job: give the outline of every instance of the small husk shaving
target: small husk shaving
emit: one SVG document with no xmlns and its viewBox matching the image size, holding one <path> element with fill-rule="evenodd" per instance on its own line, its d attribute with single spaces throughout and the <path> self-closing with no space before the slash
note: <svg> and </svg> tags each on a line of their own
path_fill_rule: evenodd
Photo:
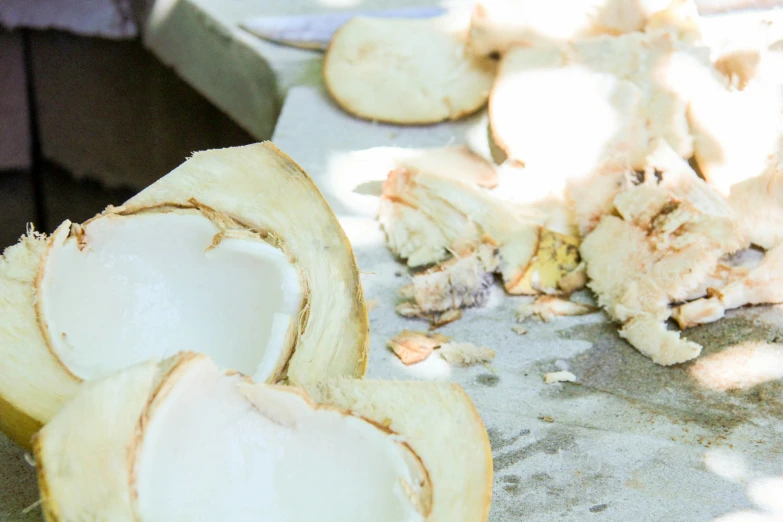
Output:
<svg viewBox="0 0 783 522">
<path fill-rule="evenodd" d="M 387 345 L 405 365 L 415 364 L 428 358 L 436 348 L 450 340 L 450 337 L 435 333 L 428 333 L 408 330 L 404 330 L 388 341 Z"/>
<path fill-rule="evenodd" d="M 484 347 L 479 347 L 471 343 L 449 342 L 440 346 L 438 352 L 441 357 L 448 362 L 457 366 L 469 366 L 475 364 L 481 364 L 489 362 L 494 359 L 496 354 L 494 350 Z"/>
</svg>

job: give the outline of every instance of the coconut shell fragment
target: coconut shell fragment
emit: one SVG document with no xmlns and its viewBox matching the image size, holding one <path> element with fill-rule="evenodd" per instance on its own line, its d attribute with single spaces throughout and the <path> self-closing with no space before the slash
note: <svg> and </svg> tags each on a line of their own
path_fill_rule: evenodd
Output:
<svg viewBox="0 0 783 522">
<path fill-rule="evenodd" d="M 219 359 L 219 363 L 267 381 L 299 383 L 332 375 L 363 376 L 367 362 L 368 333 L 366 308 L 353 252 L 336 218 L 311 179 L 289 157 L 268 143 L 195 153 L 191 159 L 119 207 L 112 207 L 79 226 L 66 221 L 50 237 L 31 231 L 0 257 L 0 414 L 0 426 L 15 442 L 28 447 L 32 436 L 84 383 L 150 357 L 200 347 Z"/>
<path fill-rule="evenodd" d="M 402 19 L 355 17 L 343 25 L 334 35 L 324 58 L 323 74 L 327 90 L 339 105 L 348 112 L 361 118 L 399 124 L 425 124 L 458 119 L 477 111 L 485 105 L 494 78 L 496 65 L 493 60 L 474 56 L 465 51 L 466 23 L 449 15 L 430 19 Z"/>
<path fill-rule="evenodd" d="M 184 352 L 167 360 L 146 362 L 85 384 L 68 404 L 41 430 L 35 441 L 35 457 L 45 519 L 54 522 L 75 522 L 87 519 L 120 522 L 171 522 L 257 519 L 362 522 L 369 519 L 381 522 L 486 522 L 492 491 L 492 458 L 486 429 L 469 398 L 458 385 L 443 383 L 366 381 L 349 379 L 328 380 L 299 387 L 255 383 L 235 373 L 222 371 L 203 355 Z"/>
</svg>

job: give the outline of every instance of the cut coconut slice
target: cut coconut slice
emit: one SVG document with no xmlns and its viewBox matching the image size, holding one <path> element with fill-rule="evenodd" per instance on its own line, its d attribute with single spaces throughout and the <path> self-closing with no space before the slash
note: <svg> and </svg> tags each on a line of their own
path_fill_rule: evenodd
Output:
<svg viewBox="0 0 783 522">
<path fill-rule="evenodd" d="M 327 89 L 341 107 L 350 113 L 363 118 L 399 124 L 423 124 L 457 119 L 475 112 L 485 104 L 495 75 L 495 61 L 473 57 L 463 49 L 468 25 L 450 15 L 425 20 L 394 19 L 355 17 L 344 25 L 335 33 L 324 58 L 323 74 Z"/>
<path fill-rule="evenodd" d="M 333 375 L 362 376 L 365 370 L 368 335 L 366 310 L 352 251 L 334 215 L 308 176 L 270 143 L 200 153 L 123 205 L 106 211 L 79 226 L 66 221 L 48 238 L 32 232 L 6 251 L 0 263 L 0 393 L 2 429 L 23 446 L 39 424 L 47 421 L 75 391 L 82 380 L 91 380 L 155 356 L 162 357 L 187 349 L 212 355 L 218 363 L 264 382 L 290 381 L 296 383 Z"/>
<path fill-rule="evenodd" d="M 341 380 L 309 385 L 306 389 L 250 382 L 239 375 L 220 371 L 206 356 L 185 352 L 159 364 L 146 362 L 90 383 L 45 426 L 36 438 L 35 451 L 43 508 L 49 521 L 65 521 L 86 519 L 143 522 L 250 520 L 349 522 L 471 522 L 487 520 L 491 494 L 492 466 L 488 435 L 472 403 L 457 384 Z"/>
</svg>

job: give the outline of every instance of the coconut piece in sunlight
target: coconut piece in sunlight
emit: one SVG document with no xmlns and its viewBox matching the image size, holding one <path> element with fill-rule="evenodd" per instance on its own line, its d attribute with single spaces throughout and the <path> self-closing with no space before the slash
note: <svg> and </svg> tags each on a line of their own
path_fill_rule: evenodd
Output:
<svg viewBox="0 0 783 522">
<path fill-rule="evenodd" d="M 344 154 L 336 158 L 333 169 L 339 176 L 338 182 L 349 181 L 353 187 L 366 183 L 385 180 L 389 172 L 396 169 L 405 169 L 426 172 L 435 175 L 470 182 L 482 187 L 493 188 L 498 184 L 498 173 L 493 165 L 464 145 L 430 148 L 376 147 Z M 379 191 L 373 195 L 381 195 Z"/>
<path fill-rule="evenodd" d="M 566 179 L 585 176 L 600 167 L 607 158 L 624 161 L 632 168 L 641 170 L 656 140 L 662 137 L 683 158 L 693 154 L 693 142 L 686 112 L 688 105 L 703 84 L 717 84 L 725 88 L 725 82 L 710 62 L 709 49 L 679 41 L 668 31 L 654 31 L 650 33 L 630 33 L 615 37 L 605 36 L 576 41 L 569 44 L 512 48 L 502 58 L 497 80 L 490 97 L 489 114 L 493 138 L 512 160 L 524 165 L 529 176 Z"/>
<path fill-rule="evenodd" d="M 704 182 L 674 150 L 661 140 L 648 160 L 648 166 L 642 182 L 618 194 L 613 201 L 618 215 L 606 214 L 582 242 L 581 253 L 587 266 L 588 286 L 597 294 L 599 301 L 613 319 L 623 324 L 620 334 L 638 350 L 658 364 L 669 365 L 684 362 L 698 356 L 702 346 L 681 338 L 678 332 L 666 330 L 665 322 L 671 315 L 670 303 L 682 301 L 712 275 L 723 258 L 748 246 L 736 216 L 725 200 L 711 186 Z"/>
<path fill-rule="evenodd" d="M 559 244 L 572 243 L 544 226 L 561 207 L 546 205 L 519 205 L 501 199 L 494 194 L 470 183 L 430 175 L 426 173 L 399 169 L 390 173 L 384 185 L 380 203 L 379 220 L 385 231 L 389 248 L 413 267 L 422 267 L 444 261 L 456 253 L 478 251 L 481 244 L 493 245 L 497 251 L 497 272 L 501 274 L 506 291 L 513 294 L 539 293 L 532 283 L 541 284 L 541 274 L 546 274 L 546 287 L 550 288 L 555 282 L 551 276 L 576 266 L 578 260 L 571 258 L 576 250 L 565 248 L 558 249 Z M 551 252 L 541 251 L 541 263 L 529 270 L 541 244 L 541 237 L 553 237 Z M 552 264 L 554 268 L 550 270 L 546 263 Z"/>
<path fill-rule="evenodd" d="M 621 2 L 610 0 L 550 0 L 544 3 L 533 0 L 480 0 L 475 6 L 471 19 L 469 45 L 470 51 L 479 56 L 505 52 L 513 45 L 531 47 L 555 43 L 564 43 L 583 38 L 605 34 L 614 35 L 643 30 L 650 22 L 659 27 L 679 27 L 697 17 L 697 11 L 692 1 L 648 0 L 629 2 Z"/>
<path fill-rule="evenodd" d="M 437 352 L 445 361 L 456 366 L 470 366 L 476 364 L 484 364 L 493 360 L 496 354 L 495 350 L 484 347 L 477 346 L 471 343 L 449 342 L 438 347 Z"/>
<path fill-rule="evenodd" d="M 470 399 L 458 385 L 443 383 L 369 381 L 342 379 L 309 384 L 302 388 L 253 382 L 237 373 L 220 370 L 207 356 L 185 352 L 161 362 L 147 361 L 87 384 L 39 433 L 34 444 L 43 511 L 49 521 L 106 520 L 121 522 L 264 520 L 357 522 L 372 521 L 470 522 L 487 520 L 491 497 L 492 459 L 486 430 Z"/>
<path fill-rule="evenodd" d="M 443 344 L 448 342 L 450 338 L 441 334 L 420 332 L 408 330 L 404 330 L 398 334 L 387 342 L 387 345 L 402 362 L 406 365 L 414 364 L 425 360 L 432 354 L 433 350 Z"/>
<path fill-rule="evenodd" d="M 446 15 L 428 19 L 404 19 L 355 17 L 346 23 L 335 33 L 325 54 L 323 72 L 326 88 L 338 104 L 349 113 L 362 118 L 398 124 L 423 124 L 458 119 L 477 111 L 485 105 L 495 74 L 496 64 L 493 60 L 474 56 L 466 52 L 467 23 L 457 16 Z"/>
<path fill-rule="evenodd" d="M 727 310 L 733 309 L 748 305 L 769 304 L 776 304 L 783 303 L 783 244 L 779 244 L 767 252 L 760 264 L 743 277 L 732 281 L 723 287 L 710 289 L 708 297 L 687 303 L 678 307 L 672 315 L 682 329 L 705 323 L 713 322 L 722 318 Z"/>
<path fill-rule="evenodd" d="M 578 316 L 591 314 L 597 312 L 600 308 L 584 303 L 580 303 L 550 295 L 539 296 L 533 303 L 520 305 L 517 315 L 518 320 L 522 321 L 530 317 L 536 317 L 545 322 L 551 322 L 555 317 L 562 316 Z"/>
<path fill-rule="evenodd" d="M 397 309 L 404 311 L 407 317 L 435 318 L 443 313 L 464 308 L 484 306 L 488 301 L 494 281 L 494 272 L 498 270 L 499 264 L 494 245 L 482 244 L 474 249 L 470 248 L 458 253 L 452 258 L 426 271 L 415 274 L 411 283 L 400 289 L 400 294 L 405 300 Z"/>
<path fill-rule="evenodd" d="M 0 259 L 0 428 L 25 447 L 34 431 L 47 420 L 74 394 L 82 383 L 154 356 L 165 356 L 186 349 L 210 354 L 219 364 L 266 382 L 290 381 L 296 383 L 337 375 L 362 376 L 367 366 L 368 318 L 353 252 L 337 220 L 311 179 L 270 142 L 240 147 L 201 152 L 118 208 L 110 208 L 80 225 L 66 221 L 49 237 L 30 231 Z"/>
<path fill-rule="evenodd" d="M 769 249 L 783 242 L 783 229 L 780 225 L 783 221 L 783 164 L 774 163 L 762 175 L 751 178 L 731 186 L 728 201 L 743 223 L 746 232 L 752 243 L 765 249 Z"/>
<path fill-rule="evenodd" d="M 727 196 L 732 186 L 743 181 L 763 174 L 769 167 L 779 149 L 783 126 L 783 82 L 768 80 L 751 80 L 741 89 L 730 89 L 717 87 L 700 91 L 689 106 L 688 117 L 694 136 L 694 156 L 702 176 L 722 194 Z M 778 65 L 783 68 L 783 60 Z"/>
</svg>

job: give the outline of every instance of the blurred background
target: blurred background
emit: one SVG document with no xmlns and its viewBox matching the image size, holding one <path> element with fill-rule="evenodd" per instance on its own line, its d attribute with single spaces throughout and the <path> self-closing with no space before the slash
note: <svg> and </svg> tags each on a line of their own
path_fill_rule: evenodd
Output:
<svg viewBox="0 0 783 522">
<path fill-rule="evenodd" d="M 0 250 L 16 242 L 29 221 L 39 230 L 49 232 L 67 218 L 79 222 L 104 209 L 109 204 L 118 204 L 181 163 L 192 151 L 250 143 L 257 140 L 230 119 L 159 60 L 143 43 L 143 24 L 150 14 L 152 0 L 1 0 L 0 5 Z"/>
</svg>

